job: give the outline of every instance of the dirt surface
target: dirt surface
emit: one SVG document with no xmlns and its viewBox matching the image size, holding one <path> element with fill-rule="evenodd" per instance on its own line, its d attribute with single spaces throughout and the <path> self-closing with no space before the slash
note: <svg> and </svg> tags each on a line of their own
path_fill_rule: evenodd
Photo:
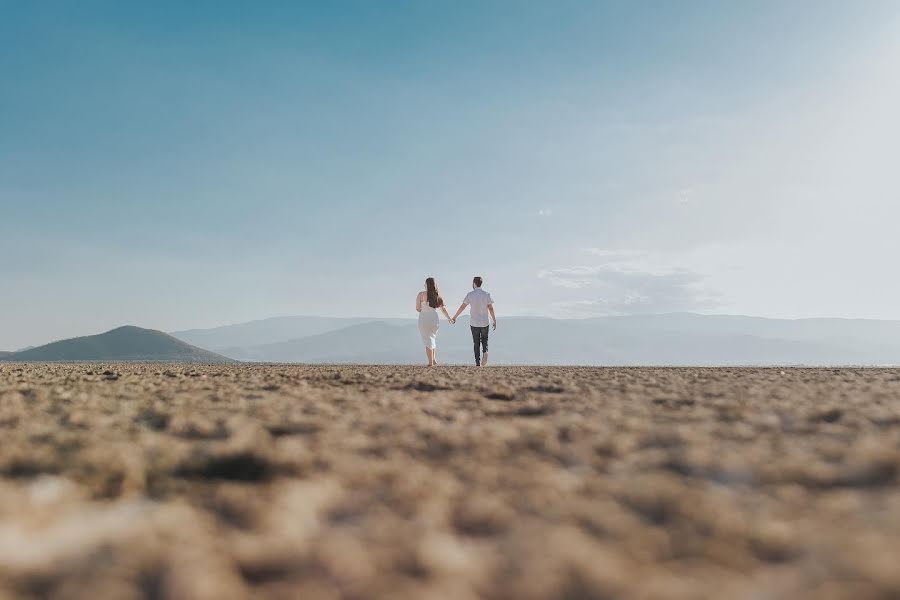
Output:
<svg viewBox="0 0 900 600">
<path fill-rule="evenodd" d="M 473 368 L 3 364 L 0 375 L 0 598 L 382 598 L 386 599 L 713 598 L 895 598 L 900 596 L 900 370 L 823 369 Z"/>
</svg>

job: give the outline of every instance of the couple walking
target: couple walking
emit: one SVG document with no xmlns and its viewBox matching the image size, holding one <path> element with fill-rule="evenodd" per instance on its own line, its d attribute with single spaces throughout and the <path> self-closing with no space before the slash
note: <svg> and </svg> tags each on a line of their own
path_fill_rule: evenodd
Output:
<svg viewBox="0 0 900 600">
<path fill-rule="evenodd" d="M 434 278 L 430 277 L 425 280 L 426 289 L 418 294 L 416 300 L 416 309 L 419 314 L 418 327 L 424 343 L 429 366 L 436 366 L 436 337 L 439 326 L 438 308 L 451 324 L 455 324 L 457 318 L 469 305 L 470 309 L 470 327 L 473 339 L 475 362 L 476 366 L 488 366 L 488 348 L 489 316 L 495 331 L 496 329 L 496 318 L 490 294 L 482 289 L 483 278 L 477 276 L 473 278 L 472 291 L 467 294 L 453 318 L 449 315 Z"/>
</svg>

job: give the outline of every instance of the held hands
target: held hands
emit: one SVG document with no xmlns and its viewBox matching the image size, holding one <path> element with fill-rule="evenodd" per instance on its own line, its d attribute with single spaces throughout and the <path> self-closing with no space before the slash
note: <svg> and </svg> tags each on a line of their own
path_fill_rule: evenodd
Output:
<svg viewBox="0 0 900 600">
<path fill-rule="evenodd" d="M 450 319 L 449 317 L 449 322 L 451 325 L 455 324 L 456 320 L 456 318 L 452 317 Z"/>
</svg>

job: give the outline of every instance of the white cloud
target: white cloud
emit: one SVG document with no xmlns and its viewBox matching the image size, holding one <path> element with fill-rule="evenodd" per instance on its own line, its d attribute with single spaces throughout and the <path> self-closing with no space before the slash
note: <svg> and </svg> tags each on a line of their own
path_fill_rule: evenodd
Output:
<svg viewBox="0 0 900 600">
<path fill-rule="evenodd" d="M 688 204 L 692 203 L 695 199 L 696 194 L 693 187 L 686 187 L 679 190 L 678 197 L 678 204 Z"/>
<path fill-rule="evenodd" d="M 577 291 L 578 298 L 565 298 L 551 304 L 551 312 L 557 316 L 587 316 L 658 313 L 715 309 L 720 303 L 720 295 L 704 286 L 706 276 L 692 270 L 673 266 L 640 251 L 616 251 L 591 248 L 588 253 L 599 259 L 596 264 L 559 267 L 540 271 L 537 276 L 567 295 Z"/>
<path fill-rule="evenodd" d="M 537 277 L 548 280 L 552 285 L 572 289 L 579 289 L 587 286 L 592 283 L 594 278 L 595 268 L 584 266 L 572 266 L 540 271 Z"/>
</svg>

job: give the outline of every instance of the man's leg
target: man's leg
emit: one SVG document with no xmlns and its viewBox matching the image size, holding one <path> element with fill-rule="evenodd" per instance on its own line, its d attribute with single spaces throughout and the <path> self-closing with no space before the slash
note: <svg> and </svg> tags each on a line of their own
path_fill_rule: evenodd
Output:
<svg viewBox="0 0 900 600">
<path fill-rule="evenodd" d="M 487 367 L 488 361 L 488 345 L 489 327 L 483 327 L 481 334 L 481 345 L 483 354 L 482 365 Z"/>
<path fill-rule="evenodd" d="M 478 327 L 470 326 L 473 341 L 474 349 L 475 362 L 476 366 L 480 366 L 481 362 L 480 345 L 480 332 Z"/>
</svg>

